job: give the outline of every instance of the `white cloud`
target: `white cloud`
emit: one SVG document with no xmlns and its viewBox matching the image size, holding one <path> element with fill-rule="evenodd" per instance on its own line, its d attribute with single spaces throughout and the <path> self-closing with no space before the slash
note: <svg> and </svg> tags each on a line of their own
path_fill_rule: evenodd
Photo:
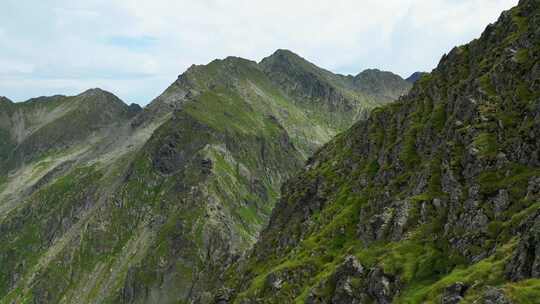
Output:
<svg viewBox="0 0 540 304">
<path fill-rule="evenodd" d="M 259 60 L 279 48 L 287 48 L 326 68 L 343 73 L 356 73 L 365 68 L 376 67 L 394 71 L 404 76 L 417 70 L 428 70 L 435 66 L 439 58 L 454 45 L 465 43 L 479 35 L 488 23 L 495 21 L 501 11 L 516 4 L 517 0 L 324 0 L 275 0 L 271 1 L 219 0 L 176 1 L 172 0 L 95 0 L 79 1 L 57 0 L 44 1 L 34 0 L 23 1 L 5 0 L 0 18 L 0 94 L 19 100 L 38 95 L 57 93 L 73 93 L 98 86 L 111 90 L 127 101 L 135 101 L 145 104 L 158 94 L 191 64 L 203 64 L 217 58 L 233 55 Z"/>
</svg>

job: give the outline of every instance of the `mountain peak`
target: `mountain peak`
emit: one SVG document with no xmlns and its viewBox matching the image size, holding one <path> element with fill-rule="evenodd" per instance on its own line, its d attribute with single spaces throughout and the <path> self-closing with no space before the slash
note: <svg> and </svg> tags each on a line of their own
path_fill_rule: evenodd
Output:
<svg viewBox="0 0 540 304">
<path fill-rule="evenodd" d="M 234 62 L 249 63 L 253 63 L 253 61 L 251 60 L 236 56 L 228 56 L 223 59 L 219 61 L 226 62 L 231 62 L 236 63 Z"/>
<path fill-rule="evenodd" d="M 369 68 L 367 69 L 366 69 L 359 73 L 360 74 L 358 75 L 363 74 L 378 73 L 383 72 L 379 69 L 375 68 Z"/>
<path fill-rule="evenodd" d="M 92 96 L 100 94 L 106 94 L 115 95 L 107 91 L 100 88 L 92 88 L 85 91 L 78 95 L 81 96 Z"/>
<path fill-rule="evenodd" d="M 264 70 L 271 71 L 281 70 L 282 71 L 295 71 L 301 73 L 308 73 L 322 77 L 328 78 L 328 77 L 332 78 L 334 74 L 315 65 L 306 59 L 295 53 L 289 50 L 285 49 L 278 49 L 271 55 L 262 59 L 259 64 Z"/>
<path fill-rule="evenodd" d="M 405 80 L 411 83 L 415 83 L 417 81 L 422 77 L 428 74 L 427 72 L 421 72 L 417 71 L 419 72 L 415 72 L 412 74 L 407 78 Z"/>
<path fill-rule="evenodd" d="M 407 92 L 411 88 L 411 84 L 398 75 L 388 71 L 382 71 L 378 69 L 366 69 L 354 77 L 353 81 L 356 87 L 363 91 L 373 95 L 381 96 L 385 96 L 391 99 L 396 99 Z"/>
<path fill-rule="evenodd" d="M 287 49 L 277 49 L 273 54 L 263 59 L 261 62 L 263 64 L 266 62 L 271 61 L 288 62 L 295 61 L 308 62 L 308 61 L 299 55 Z"/>
<path fill-rule="evenodd" d="M 218 69 L 227 68 L 233 66 L 237 66 L 256 65 L 256 62 L 241 57 L 233 56 L 228 56 L 222 59 L 215 59 L 207 64 L 196 65 L 192 65 L 183 73 L 178 76 L 178 79 L 182 79 L 189 76 L 187 75 L 192 75 L 200 73 L 208 73 L 215 74 L 216 70 L 214 69 Z"/>
<path fill-rule="evenodd" d="M 403 80 L 404 79 L 400 76 L 389 71 L 383 71 L 379 69 L 375 68 L 369 68 L 371 69 L 366 69 L 361 72 L 357 75 L 356 74 L 355 78 L 360 79 L 364 77 L 390 77 L 398 79 L 398 78 Z"/>
<path fill-rule="evenodd" d="M 91 88 L 76 96 L 76 97 L 91 98 L 97 98 L 101 100 L 107 100 L 122 104 L 123 105 L 127 106 L 121 99 L 114 94 L 108 91 L 104 90 L 100 88 Z"/>
<path fill-rule="evenodd" d="M 286 49 L 278 49 L 271 55 L 280 56 L 291 56 L 300 57 L 299 55 L 295 53 L 290 50 Z"/>
</svg>

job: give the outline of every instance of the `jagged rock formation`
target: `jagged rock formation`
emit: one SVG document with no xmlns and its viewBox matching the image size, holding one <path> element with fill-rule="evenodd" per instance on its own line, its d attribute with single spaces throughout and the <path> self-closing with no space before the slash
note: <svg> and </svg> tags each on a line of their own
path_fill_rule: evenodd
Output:
<svg viewBox="0 0 540 304">
<path fill-rule="evenodd" d="M 220 284 L 224 267 L 230 264 L 250 248 L 267 220 L 277 198 L 280 185 L 293 174 L 313 151 L 376 106 L 391 100 L 386 93 L 384 98 L 364 92 L 347 79 L 316 67 L 293 53 L 281 50 L 259 63 L 233 57 L 215 61 L 207 65 L 191 67 L 145 109 L 126 105 L 110 93 L 94 89 L 73 97 L 59 96 L 40 98 L 21 103 L 0 99 L 0 266 L 0 303 L 207 303 L 213 298 L 208 291 Z M 402 79 L 402 92 L 406 91 L 410 85 Z"/>
<path fill-rule="evenodd" d="M 369 118 L 359 122 L 316 152 L 302 171 L 282 187 L 282 196 L 251 255 L 231 269 L 225 286 L 218 294 L 227 294 L 228 303 L 538 303 L 540 286 L 540 140 L 540 2 L 536 0 L 521 0 L 518 6 L 503 13 L 496 23 L 488 26 L 480 38 L 453 50 L 444 56 L 436 69 L 416 82 L 411 92 L 395 103 L 373 110 Z"/>
</svg>

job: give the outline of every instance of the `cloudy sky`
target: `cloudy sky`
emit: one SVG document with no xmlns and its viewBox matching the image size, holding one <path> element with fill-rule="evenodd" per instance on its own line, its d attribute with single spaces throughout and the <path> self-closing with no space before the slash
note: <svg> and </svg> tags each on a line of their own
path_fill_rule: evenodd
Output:
<svg viewBox="0 0 540 304">
<path fill-rule="evenodd" d="M 99 87 L 113 92 L 126 101 L 146 104 L 159 94 L 181 73 L 192 64 L 204 64 L 214 59 L 234 55 L 258 61 L 279 48 L 290 49 L 316 64 L 332 71 L 347 74 L 356 74 L 365 68 L 377 68 L 392 71 L 405 77 L 417 70 L 428 71 L 434 68 L 442 55 L 456 45 L 463 44 L 479 36 L 487 24 L 495 21 L 501 12 L 517 4 L 517 0 L 237 0 L 3 0 L 0 15 L 0 96 L 4 95 L 15 101 L 22 101 L 35 96 L 59 94 L 76 94 L 88 88 Z"/>
</svg>

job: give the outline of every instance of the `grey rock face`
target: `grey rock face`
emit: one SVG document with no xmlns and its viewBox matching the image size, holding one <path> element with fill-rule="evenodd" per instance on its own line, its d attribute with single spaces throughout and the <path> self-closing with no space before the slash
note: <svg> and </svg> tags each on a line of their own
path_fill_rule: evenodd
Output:
<svg viewBox="0 0 540 304">
<path fill-rule="evenodd" d="M 521 229 L 524 231 L 518 246 L 509 262 L 506 266 L 506 275 L 510 280 L 515 281 L 531 278 L 540 278 L 540 212 L 536 212 L 538 213 L 528 219 Z"/>
<path fill-rule="evenodd" d="M 441 304 L 456 304 L 460 302 L 463 298 L 469 286 L 461 282 L 457 282 L 457 283 L 451 285 L 446 288 L 443 297 L 441 301 Z"/>
<path fill-rule="evenodd" d="M 367 244 L 379 240 L 387 238 L 393 241 L 399 241 L 403 236 L 408 219 L 411 207 L 410 203 L 405 200 L 403 201 L 399 201 L 393 202 L 390 206 L 383 209 L 381 213 L 369 216 L 365 216 L 370 219 L 366 222 L 360 222 L 358 229 L 359 238 Z"/>
<path fill-rule="evenodd" d="M 332 298 L 332 303 L 336 304 L 347 303 L 361 303 L 361 296 L 358 296 L 358 290 L 355 290 L 356 286 L 353 286 L 352 280 L 360 278 L 364 273 L 364 268 L 357 259 L 353 256 L 348 256 L 345 260 L 339 267 L 336 272 L 335 276 L 336 280 L 336 285 L 334 295 Z"/>
<path fill-rule="evenodd" d="M 508 207 L 510 203 L 508 191 L 506 189 L 503 189 L 499 190 L 497 195 L 493 200 L 493 209 L 496 215 L 497 215 L 505 211 Z"/>
<path fill-rule="evenodd" d="M 529 200 L 529 199 L 533 199 L 539 195 L 540 193 L 540 178 L 532 178 L 529 182 L 527 189 L 527 193 L 525 198 Z"/>
<path fill-rule="evenodd" d="M 226 304 L 230 303 L 231 293 L 233 293 L 233 290 L 226 288 L 222 288 L 216 292 L 213 302 L 213 304 Z"/>
<path fill-rule="evenodd" d="M 376 267 L 370 271 L 367 279 L 368 283 L 368 291 L 371 296 L 380 304 L 391 304 L 393 297 L 399 292 L 398 281 L 393 277 L 385 274 L 381 268 Z"/>
<path fill-rule="evenodd" d="M 348 256 L 343 263 L 339 265 L 333 275 L 316 288 L 311 290 L 310 294 L 306 300 L 306 304 L 320 304 L 324 303 L 341 304 L 359 304 L 368 303 L 389 304 L 399 291 L 399 283 L 397 278 L 384 273 L 382 269 L 378 267 L 367 269 L 363 267 L 356 257 L 352 256 Z M 329 290 L 333 290 L 330 298 L 324 295 Z"/>
<path fill-rule="evenodd" d="M 512 302 L 508 299 L 506 297 L 503 292 L 499 289 L 491 287 L 489 287 L 485 292 L 483 298 L 484 304 L 512 304 Z"/>
</svg>

